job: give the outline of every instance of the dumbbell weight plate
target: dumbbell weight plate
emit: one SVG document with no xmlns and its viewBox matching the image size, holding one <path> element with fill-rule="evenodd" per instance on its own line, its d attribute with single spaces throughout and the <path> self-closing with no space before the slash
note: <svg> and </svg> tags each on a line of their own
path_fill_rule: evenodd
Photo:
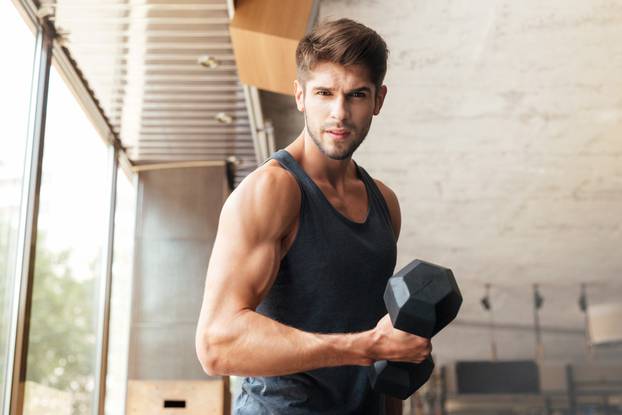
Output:
<svg viewBox="0 0 622 415">
<path fill-rule="evenodd" d="M 434 369 L 434 363 L 432 358 L 428 358 L 419 364 L 405 362 L 377 361 L 370 367 L 369 374 L 370 382 L 373 389 L 378 392 L 404 400 L 410 396 L 426 382 L 432 374 Z"/>
</svg>

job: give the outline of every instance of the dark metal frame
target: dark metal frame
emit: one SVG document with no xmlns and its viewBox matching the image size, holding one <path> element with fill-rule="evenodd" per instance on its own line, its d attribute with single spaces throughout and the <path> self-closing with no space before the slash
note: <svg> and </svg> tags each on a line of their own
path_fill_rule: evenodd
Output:
<svg viewBox="0 0 622 415">
<path fill-rule="evenodd" d="M 109 149 L 109 182 L 107 188 L 109 192 L 109 207 L 106 227 L 105 241 L 102 270 L 99 293 L 98 331 L 96 344 L 97 346 L 96 356 L 97 362 L 95 369 L 95 389 L 96 396 L 93 408 L 94 415 L 100 414 L 104 414 L 105 405 L 106 382 L 108 355 L 110 311 L 114 241 L 117 187 L 118 163 L 117 149 L 112 145 Z"/>
<path fill-rule="evenodd" d="M 7 371 L 4 408 L 4 413 L 12 415 L 21 415 L 23 408 L 30 321 L 34 272 L 36 242 L 44 142 L 47 100 L 52 47 L 52 36 L 46 24 L 38 27 L 36 38 L 35 55 L 33 71 L 28 132 L 22 193 L 17 259 L 14 287 L 13 306 L 11 316 L 10 346 L 7 358 Z"/>
</svg>

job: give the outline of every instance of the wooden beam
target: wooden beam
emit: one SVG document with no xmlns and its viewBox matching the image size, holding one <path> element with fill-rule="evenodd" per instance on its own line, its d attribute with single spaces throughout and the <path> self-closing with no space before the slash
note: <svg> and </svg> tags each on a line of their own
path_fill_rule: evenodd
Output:
<svg viewBox="0 0 622 415">
<path fill-rule="evenodd" d="M 314 0 L 239 0 L 236 5 L 235 13 L 230 26 L 230 30 L 236 63 L 240 79 L 244 83 L 261 89 L 290 95 L 294 94 L 293 83 L 296 77 L 295 51 L 298 43 L 306 32 L 314 10 Z"/>
</svg>

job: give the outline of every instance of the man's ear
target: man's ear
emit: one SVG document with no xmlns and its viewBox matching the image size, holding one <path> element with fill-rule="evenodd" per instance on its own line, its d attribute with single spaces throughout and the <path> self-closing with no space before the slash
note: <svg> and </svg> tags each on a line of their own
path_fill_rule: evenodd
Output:
<svg viewBox="0 0 622 415">
<path fill-rule="evenodd" d="M 296 102 L 297 109 L 301 112 L 304 112 L 304 84 L 297 80 L 294 80 L 294 94 Z"/>
<path fill-rule="evenodd" d="M 375 97 L 374 111 L 373 115 L 378 115 L 382 106 L 387 93 L 387 89 L 386 85 L 382 85 L 378 90 L 378 91 Z"/>
</svg>

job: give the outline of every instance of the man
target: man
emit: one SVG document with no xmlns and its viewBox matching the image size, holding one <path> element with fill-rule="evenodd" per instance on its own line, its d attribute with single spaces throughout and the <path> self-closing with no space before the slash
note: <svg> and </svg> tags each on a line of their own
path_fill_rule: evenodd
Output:
<svg viewBox="0 0 622 415">
<path fill-rule="evenodd" d="M 376 32 L 352 20 L 343 19 L 319 25 L 299 43 L 296 54 L 298 78 L 294 83 L 297 108 L 304 114 L 305 126 L 298 138 L 249 175 L 228 198 L 222 210 L 218 231 L 207 271 L 206 286 L 196 337 L 197 354 L 206 373 L 213 375 L 237 375 L 246 376 L 234 408 L 236 414 L 401 414 L 401 402 L 371 391 L 367 376 L 368 367 L 376 360 L 390 360 L 420 362 L 431 353 L 431 345 L 428 340 L 394 329 L 384 307 L 382 297 L 385 286 L 395 267 L 396 243 L 400 230 L 400 211 L 396 195 L 381 182 L 373 179 L 350 158 L 365 138 L 373 116 L 380 112 L 388 88 L 382 84 L 386 71 L 387 49 L 384 41 Z"/>
</svg>

